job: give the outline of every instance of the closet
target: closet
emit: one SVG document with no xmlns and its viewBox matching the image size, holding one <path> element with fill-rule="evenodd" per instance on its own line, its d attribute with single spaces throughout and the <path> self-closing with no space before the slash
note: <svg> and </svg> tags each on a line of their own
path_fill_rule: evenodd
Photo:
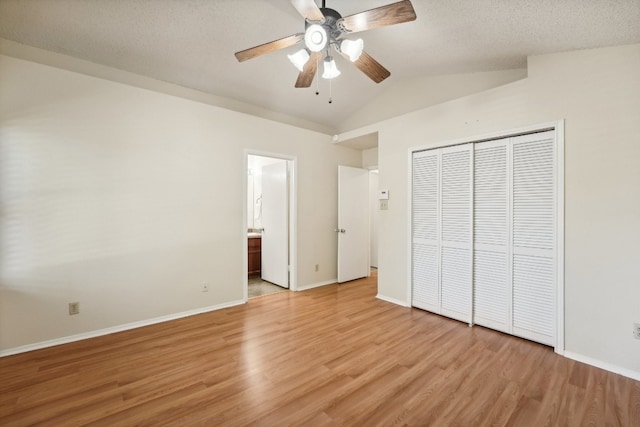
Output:
<svg viewBox="0 0 640 427">
<path fill-rule="evenodd" d="M 550 345 L 556 345 L 557 185 L 557 163 L 555 131 L 546 131 L 493 140 L 413 152 L 412 157 L 412 222 L 412 306 L 472 324 L 477 324 Z"/>
</svg>

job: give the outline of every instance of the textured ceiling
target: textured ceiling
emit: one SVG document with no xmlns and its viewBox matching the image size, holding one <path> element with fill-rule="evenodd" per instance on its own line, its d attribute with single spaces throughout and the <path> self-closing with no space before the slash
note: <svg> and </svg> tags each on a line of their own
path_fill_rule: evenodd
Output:
<svg viewBox="0 0 640 427">
<path fill-rule="evenodd" d="M 227 97 L 314 122 L 330 129 L 339 129 L 341 123 L 365 105 L 383 90 L 402 80 L 432 75 L 498 70 L 525 67 L 527 55 L 640 42 L 640 0 L 412 0 L 417 16 L 416 21 L 360 33 L 365 42 L 365 50 L 391 71 L 391 77 L 377 85 L 341 57 L 337 61 L 342 74 L 332 82 L 333 104 L 328 104 L 328 81 L 319 78 L 320 96 L 315 95 L 315 81 L 310 89 L 294 89 L 297 73 L 286 57 L 296 46 L 239 64 L 234 57 L 234 52 L 304 30 L 304 21 L 287 0 L 0 0 L 0 38 L 56 52 L 220 96 Z M 394 0 L 327 0 L 327 6 L 337 10 L 344 16 L 388 4 Z"/>
</svg>

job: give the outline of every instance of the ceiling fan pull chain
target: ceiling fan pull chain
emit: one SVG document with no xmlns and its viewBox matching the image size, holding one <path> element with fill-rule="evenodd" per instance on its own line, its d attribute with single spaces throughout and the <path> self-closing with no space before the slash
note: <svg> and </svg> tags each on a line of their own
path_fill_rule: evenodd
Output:
<svg viewBox="0 0 640 427">
<path fill-rule="evenodd" d="M 318 95 L 319 95 L 319 76 L 315 78 L 316 82 L 316 89 L 315 94 Z M 316 55 L 316 69 L 318 69 L 319 65 L 319 57 L 320 56 Z"/>
<path fill-rule="evenodd" d="M 331 104 L 332 102 L 332 80 L 334 79 L 329 79 L 329 99 L 328 103 Z"/>
</svg>

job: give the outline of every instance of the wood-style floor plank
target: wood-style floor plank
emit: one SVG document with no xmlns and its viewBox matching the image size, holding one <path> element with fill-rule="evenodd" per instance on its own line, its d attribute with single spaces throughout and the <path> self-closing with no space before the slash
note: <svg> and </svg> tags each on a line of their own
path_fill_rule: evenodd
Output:
<svg viewBox="0 0 640 427">
<path fill-rule="evenodd" d="M 585 425 L 640 426 L 640 382 L 558 356 L 548 347 L 479 327 L 473 327 L 416 309 L 405 308 L 376 299 L 376 273 L 371 278 L 294 293 L 285 292 L 252 299 L 245 305 L 0 359 L 0 426 L 51 425 L 55 426 L 174 425 L 232 426 L 333 425 L 402 426 L 448 425 L 581 426 Z"/>
</svg>

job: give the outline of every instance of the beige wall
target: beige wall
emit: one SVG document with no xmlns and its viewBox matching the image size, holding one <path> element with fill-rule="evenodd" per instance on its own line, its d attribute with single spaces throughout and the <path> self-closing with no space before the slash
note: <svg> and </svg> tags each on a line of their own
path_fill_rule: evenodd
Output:
<svg viewBox="0 0 640 427">
<path fill-rule="evenodd" d="M 384 91 L 375 97 L 363 107 L 347 118 L 340 124 L 339 131 L 343 132 L 367 125 L 374 124 L 387 119 L 448 101 L 526 78 L 528 70 L 522 69 L 482 72 L 447 75 L 425 76 L 407 79 L 395 80 L 386 85 Z"/>
<path fill-rule="evenodd" d="M 0 55 L 0 341 L 0 353 L 23 346 L 180 313 L 240 302 L 243 297 L 243 197 L 243 166 L 245 149 L 297 157 L 298 213 L 298 285 L 302 287 L 336 279 L 337 165 L 361 166 L 361 152 L 335 145 L 327 135 L 160 93 Z M 80 301 L 81 315 L 68 316 L 67 302 Z M 202 282 L 210 282 L 209 293 L 201 292 Z M 320 272 L 314 272 L 314 264 L 321 264 Z"/>
<path fill-rule="evenodd" d="M 410 284 L 409 269 L 408 155 L 410 147 L 435 145 L 443 142 L 558 120 L 565 119 L 565 344 L 567 355 L 640 379 L 640 341 L 632 337 L 632 323 L 640 321 L 640 150 L 640 44 L 618 47 L 529 57 L 528 78 L 474 95 L 464 97 L 351 132 L 350 137 L 359 133 L 379 132 L 380 187 L 390 190 L 389 210 L 380 212 L 379 261 L 379 291 L 382 297 L 406 303 Z"/>
<path fill-rule="evenodd" d="M 379 191 L 378 178 L 378 171 L 376 170 L 369 173 L 369 194 L 370 216 L 370 266 L 377 268 L 378 266 L 378 243 L 379 223 L 378 219 L 379 215 L 379 202 L 378 195 Z"/>
<path fill-rule="evenodd" d="M 378 148 L 376 147 L 370 149 L 362 150 L 362 167 L 368 169 L 377 169 L 378 165 Z"/>
</svg>

